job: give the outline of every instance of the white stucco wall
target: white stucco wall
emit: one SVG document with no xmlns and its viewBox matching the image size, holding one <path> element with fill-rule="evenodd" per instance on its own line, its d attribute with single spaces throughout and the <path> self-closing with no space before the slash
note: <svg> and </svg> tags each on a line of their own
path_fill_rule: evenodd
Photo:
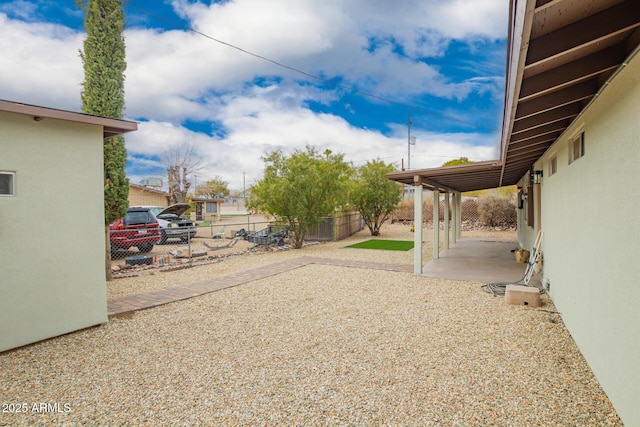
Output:
<svg viewBox="0 0 640 427">
<path fill-rule="evenodd" d="M 107 321 L 104 263 L 103 163 L 102 158 L 102 127 L 51 119 L 36 121 L 28 115 L 0 112 L 0 171 L 15 171 L 16 194 L 12 197 L 0 197 L 0 351 L 59 335 Z"/>
<path fill-rule="evenodd" d="M 640 184 L 640 55 L 637 55 L 609 85 L 567 132 L 534 166 L 545 171 L 542 186 L 542 228 L 544 232 L 544 251 L 543 283 L 548 280 L 550 284 L 550 295 L 577 344 L 626 425 L 640 425 L 640 368 L 637 361 L 640 350 L 640 200 L 638 188 Z M 585 156 L 568 165 L 568 141 L 583 129 L 585 136 Z M 525 225 L 520 232 L 521 243 L 533 241 L 535 230 Z M 557 173 L 549 177 L 549 158 L 557 154 Z"/>
</svg>

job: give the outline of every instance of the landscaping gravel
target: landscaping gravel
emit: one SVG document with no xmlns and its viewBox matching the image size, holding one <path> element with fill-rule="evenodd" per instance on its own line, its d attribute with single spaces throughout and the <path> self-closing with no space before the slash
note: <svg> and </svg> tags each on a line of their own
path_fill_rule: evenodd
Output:
<svg viewBox="0 0 640 427">
<path fill-rule="evenodd" d="M 111 319 L 109 323 L 1 354 L 0 425 L 357 425 L 458 426 L 618 426 L 622 424 L 547 296 L 541 309 L 511 305 L 481 290 L 481 283 L 429 279 L 406 273 L 313 264 L 237 287 Z M 304 255 L 411 264 L 414 253 L 343 248 L 371 237 L 362 232 L 346 241 L 317 245 L 298 250 L 235 256 L 209 266 L 116 280 L 109 285 L 110 297 L 193 282 Z M 407 226 L 385 226 L 381 238 L 413 238 Z M 430 243 L 424 242 L 425 260 L 431 254 Z"/>
</svg>

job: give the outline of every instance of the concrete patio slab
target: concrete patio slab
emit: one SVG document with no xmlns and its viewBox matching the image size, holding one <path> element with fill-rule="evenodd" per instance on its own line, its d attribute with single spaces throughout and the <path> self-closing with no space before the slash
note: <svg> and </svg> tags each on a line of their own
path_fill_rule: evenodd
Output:
<svg viewBox="0 0 640 427">
<path fill-rule="evenodd" d="M 510 240 L 469 238 L 464 238 L 459 240 L 448 249 L 440 252 L 440 258 L 430 261 L 423 269 L 423 276 L 437 278 L 489 283 L 502 282 L 516 282 L 523 278 L 527 264 L 516 264 L 515 255 L 511 251 L 518 247 L 518 242 Z"/>
</svg>

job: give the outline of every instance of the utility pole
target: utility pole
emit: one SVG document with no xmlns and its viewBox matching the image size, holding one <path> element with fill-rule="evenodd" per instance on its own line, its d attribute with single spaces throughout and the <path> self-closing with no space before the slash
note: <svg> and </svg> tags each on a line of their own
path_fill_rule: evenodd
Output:
<svg viewBox="0 0 640 427">
<path fill-rule="evenodd" d="M 407 124 L 408 128 L 408 149 L 407 166 L 407 170 L 410 170 L 410 158 L 411 154 L 410 151 L 411 145 L 415 145 L 416 136 L 411 136 L 411 129 L 412 121 L 411 123 L 410 113 L 408 113 L 408 120 Z M 410 198 L 411 190 L 411 188 L 408 184 L 407 189 L 407 198 Z"/>
</svg>

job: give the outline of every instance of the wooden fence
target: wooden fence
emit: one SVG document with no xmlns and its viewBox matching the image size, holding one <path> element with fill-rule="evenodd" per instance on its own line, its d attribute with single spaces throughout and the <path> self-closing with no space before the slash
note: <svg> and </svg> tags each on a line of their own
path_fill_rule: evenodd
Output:
<svg viewBox="0 0 640 427">
<path fill-rule="evenodd" d="M 355 212 L 352 212 L 333 217 L 323 217 L 322 221 L 314 230 L 310 230 L 306 235 L 305 240 L 332 241 L 340 240 L 352 235 L 364 228 L 364 222 L 359 213 Z"/>
</svg>

